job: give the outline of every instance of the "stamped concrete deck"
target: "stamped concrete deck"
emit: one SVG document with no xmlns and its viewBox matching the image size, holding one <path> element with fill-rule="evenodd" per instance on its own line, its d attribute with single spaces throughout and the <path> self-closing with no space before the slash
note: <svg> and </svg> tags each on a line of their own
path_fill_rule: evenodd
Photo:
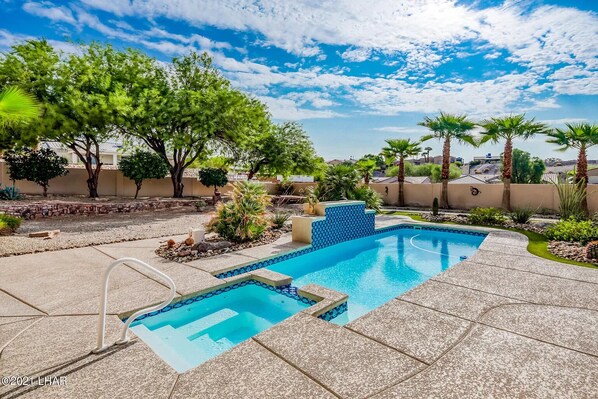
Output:
<svg viewBox="0 0 598 399">
<path fill-rule="evenodd" d="M 492 231 L 476 255 L 342 328 L 302 312 L 185 374 L 177 374 L 138 339 L 96 355 L 90 353 L 94 346 L 101 272 L 115 257 L 134 256 L 154 265 L 174 278 L 179 296 L 214 289 L 225 283 L 209 273 L 295 248 L 286 236 L 274 244 L 185 265 L 163 260 L 152 253 L 159 240 L 155 239 L 0 259 L 0 376 L 67 376 L 65 386 L 0 386 L 0 397 L 11 398 L 283 398 L 397 398 L 596 398 L 598 387 L 598 270 L 566 265 L 534 257 L 526 251 L 526 238 L 516 233 Z M 120 322 L 116 315 L 160 301 L 169 291 L 163 283 L 137 268 L 126 266 L 115 271 L 111 282 L 107 341 L 114 342 Z M 396 224 L 401 218 L 379 217 L 378 225 Z"/>
</svg>

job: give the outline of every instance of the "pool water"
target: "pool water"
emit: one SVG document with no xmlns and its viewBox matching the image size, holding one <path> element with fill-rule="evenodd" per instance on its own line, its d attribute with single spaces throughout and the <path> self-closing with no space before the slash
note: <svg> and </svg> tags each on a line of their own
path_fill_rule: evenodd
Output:
<svg viewBox="0 0 598 399">
<path fill-rule="evenodd" d="M 274 264 L 267 268 L 293 277 L 293 285 L 299 287 L 313 283 L 348 294 L 348 311 L 336 317 L 331 322 L 343 325 L 382 305 L 397 296 L 419 285 L 476 252 L 485 237 L 481 235 L 473 235 L 419 228 L 405 228 L 342 243 Z"/>
<path fill-rule="evenodd" d="M 248 284 L 217 295 L 134 322 L 130 329 L 178 372 L 184 372 L 216 356 L 277 323 L 306 308 L 310 305 L 255 284 Z"/>
</svg>

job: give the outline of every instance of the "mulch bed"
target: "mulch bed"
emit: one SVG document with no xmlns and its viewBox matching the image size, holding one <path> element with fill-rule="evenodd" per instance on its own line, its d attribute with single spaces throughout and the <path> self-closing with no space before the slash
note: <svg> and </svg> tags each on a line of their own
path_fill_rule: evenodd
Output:
<svg viewBox="0 0 598 399">
<path fill-rule="evenodd" d="M 259 239 L 240 243 L 231 243 L 216 235 L 210 237 L 206 237 L 205 242 L 209 244 L 216 244 L 213 246 L 223 245 L 223 248 L 211 249 L 204 252 L 193 249 L 193 245 L 187 245 L 183 242 L 176 243 L 174 246 L 169 247 L 166 241 L 156 249 L 155 253 L 160 256 L 166 259 L 182 263 L 210 257 L 226 253 L 269 244 L 275 241 L 285 233 L 291 231 L 291 225 L 287 224 L 282 229 L 267 229 Z"/>
</svg>

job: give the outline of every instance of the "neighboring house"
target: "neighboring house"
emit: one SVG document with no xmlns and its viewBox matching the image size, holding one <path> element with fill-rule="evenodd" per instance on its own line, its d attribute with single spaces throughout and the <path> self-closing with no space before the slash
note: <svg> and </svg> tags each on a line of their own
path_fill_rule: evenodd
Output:
<svg viewBox="0 0 598 399">
<path fill-rule="evenodd" d="M 353 164 L 356 163 L 356 160 L 351 158 L 351 159 L 346 160 L 334 159 L 327 162 L 327 164 L 331 166 L 335 166 L 348 162 Z"/>
<path fill-rule="evenodd" d="M 414 159 L 407 160 L 410 162 L 414 164 L 415 165 L 419 165 L 429 163 L 438 164 L 442 164 L 442 155 L 439 155 L 435 156 L 425 157 Z M 457 158 L 451 155 L 450 159 L 450 163 L 452 163 L 456 162 Z"/>
<path fill-rule="evenodd" d="M 405 183 L 414 184 L 431 184 L 431 180 L 430 177 L 424 176 L 405 176 Z M 393 177 L 376 178 L 371 181 L 374 183 L 387 184 L 398 183 L 398 176 L 391 176 Z"/>
<path fill-rule="evenodd" d="M 124 156 L 129 156 L 128 152 L 122 150 L 122 143 L 115 141 L 109 141 L 100 144 L 100 161 L 105 165 L 117 166 L 120 159 Z M 80 164 L 82 163 L 75 152 L 61 143 L 52 141 L 41 142 L 40 147 L 45 148 L 49 148 L 55 151 L 59 155 L 65 158 L 71 164 Z"/>
<path fill-rule="evenodd" d="M 474 163 L 483 164 L 497 164 L 501 162 L 501 156 L 499 155 L 494 155 L 494 156 L 490 153 L 489 153 L 484 156 L 480 156 L 476 157 L 474 155 L 473 161 Z"/>
<path fill-rule="evenodd" d="M 475 175 L 471 174 L 469 175 L 465 175 L 455 179 L 449 181 L 449 184 L 494 184 L 501 183 L 501 175 L 483 175 L 477 174 Z"/>
</svg>

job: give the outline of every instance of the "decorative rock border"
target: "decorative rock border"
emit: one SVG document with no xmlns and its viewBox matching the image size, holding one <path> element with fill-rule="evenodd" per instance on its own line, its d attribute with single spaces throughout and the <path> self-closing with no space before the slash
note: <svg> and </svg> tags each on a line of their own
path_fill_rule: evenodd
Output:
<svg viewBox="0 0 598 399">
<path fill-rule="evenodd" d="M 161 209 L 166 209 L 195 206 L 196 199 L 191 200 L 155 200 L 128 202 L 110 203 L 70 202 L 39 202 L 27 204 L 12 205 L 6 204 L 0 204 L 0 213 L 3 213 L 28 219 L 35 219 L 73 215 L 88 216 L 101 214 L 130 213 L 147 211 Z"/>
</svg>

